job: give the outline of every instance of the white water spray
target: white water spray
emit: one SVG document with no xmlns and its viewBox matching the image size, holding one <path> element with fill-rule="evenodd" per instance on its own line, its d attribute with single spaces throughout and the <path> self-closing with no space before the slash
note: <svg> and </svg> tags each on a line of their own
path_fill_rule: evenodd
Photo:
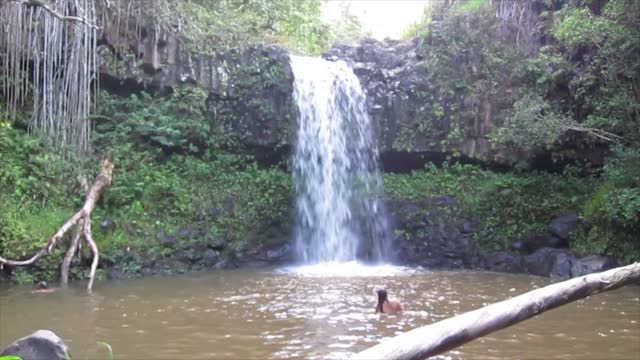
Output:
<svg viewBox="0 0 640 360">
<path fill-rule="evenodd" d="M 384 208 L 378 197 L 381 187 L 381 176 L 377 167 L 378 155 L 370 122 L 365 105 L 365 95 L 355 74 L 344 62 L 330 62 L 322 59 L 292 56 L 291 63 L 295 79 L 294 95 L 299 111 L 298 132 L 293 161 L 293 173 L 297 194 L 296 249 L 299 259 L 306 263 L 341 262 L 360 260 L 378 262 L 386 259 L 389 252 L 390 233 Z"/>
</svg>

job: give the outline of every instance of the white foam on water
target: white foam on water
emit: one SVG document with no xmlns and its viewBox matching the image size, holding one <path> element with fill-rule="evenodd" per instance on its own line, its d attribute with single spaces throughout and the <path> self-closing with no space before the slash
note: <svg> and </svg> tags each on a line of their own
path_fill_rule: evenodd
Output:
<svg viewBox="0 0 640 360">
<path fill-rule="evenodd" d="M 423 271 L 423 268 L 412 268 L 404 266 L 399 266 L 388 264 L 367 264 L 356 261 L 350 261 L 348 262 L 324 262 L 306 265 L 292 266 L 281 268 L 276 270 L 278 273 L 291 274 L 303 276 L 320 277 L 381 277 L 401 275 L 408 275 Z"/>
</svg>

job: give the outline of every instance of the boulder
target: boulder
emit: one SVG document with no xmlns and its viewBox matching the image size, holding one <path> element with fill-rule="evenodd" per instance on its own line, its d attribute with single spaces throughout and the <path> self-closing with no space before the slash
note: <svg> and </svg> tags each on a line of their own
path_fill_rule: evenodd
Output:
<svg viewBox="0 0 640 360">
<path fill-rule="evenodd" d="M 530 254 L 534 252 L 539 249 L 546 247 L 555 248 L 567 248 L 569 245 L 567 240 L 553 235 L 554 234 L 547 233 L 543 234 L 532 234 L 528 235 L 523 239 L 516 242 L 512 245 L 512 249 L 526 254 Z"/>
<path fill-rule="evenodd" d="M 576 277 L 581 276 L 593 273 L 605 271 L 613 268 L 619 265 L 618 264 L 617 261 L 609 257 L 596 255 L 592 255 L 581 258 L 574 262 L 571 268 L 571 276 Z"/>
<path fill-rule="evenodd" d="M 208 241 L 207 246 L 210 249 L 217 251 L 221 251 L 225 249 L 226 245 L 225 241 L 218 239 L 213 239 Z"/>
<path fill-rule="evenodd" d="M 487 270 L 495 271 L 499 272 L 516 273 L 520 273 L 525 272 L 525 268 L 523 258 L 521 255 L 512 252 L 506 251 L 501 251 L 485 256 L 485 266 Z"/>
<path fill-rule="evenodd" d="M 396 200 L 387 202 L 387 207 L 392 216 L 396 228 L 395 249 L 398 249 L 397 259 L 402 262 L 434 269 L 466 269 L 478 266 L 483 262 L 472 240 L 473 232 L 473 224 L 460 215 L 458 209 L 458 203 L 455 198 L 447 197 L 439 197 L 418 201 Z"/>
<path fill-rule="evenodd" d="M 577 260 L 574 254 L 569 251 L 564 249 L 548 248 L 541 248 L 533 253 L 524 257 L 524 264 L 527 273 L 540 276 L 549 277 L 555 277 L 568 278 L 572 276 L 571 270 L 573 265 Z"/>
<path fill-rule="evenodd" d="M 461 232 L 466 234 L 474 232 L 473 231 L 473 224 L 469 221 L 465 221 L 462 225 L 460 231 L 461 229 Z"/>
<path fill-rule="evenodd" d="M 186 248 L 178 252 L 177 260 L 178 259 L 187 264 L 194 264 L 202 260 L 203 258 L 203 254 L 199 249 L 193 248 Z"/>
<path fill-rule="evenodd" d="M 210 268 L 216 266 L 220 260 L 220 252 L 209 248 L 204 251 L 202 259 L 203 264 L 205 267 Z"/>
<path fill-rule="evenodd" d="M 68 349 L 61 338 L 51 331 L 47 330 L 38 330 L 32 334 L 23 338 L 17 340 L 2 351 L 0 356 L 13 355 L 18 356 L 24 360 L 65 360 L 67 357 Z"/>
<path fill-rule="evenodd" d="M 567 214 L 558 217 L 552 220 L 548 226 L 548 232 L 560 239 L 567 240 L 572 232 L 574 232 L 582 222 L 581 218 L 576 214 Z"/>
<path fill-rule="evenodd" d="M 107 279 L 112 280 L 117 280 L 124 279 L 126 276 L 124 272 L 121 268 L 120 266 L 114 266 L 107 271 Z"/>
<path fill-rule="evenodd" d="M 286 243 L 281 246 L 266 251 L 266 257 L 268 261 L 276 263 L 280 263 L 293 258 L 293 251 L 292 246 L 288 243 Z"/>
<path fill-rule="evenodd" d="M 176 241 L 176 237 L 168 234 L 163 230 L 164 231 L 160 231 L 157 235 L 157 239 L 164 245 L 169 247 L 175 245 Z"/>
</svg>

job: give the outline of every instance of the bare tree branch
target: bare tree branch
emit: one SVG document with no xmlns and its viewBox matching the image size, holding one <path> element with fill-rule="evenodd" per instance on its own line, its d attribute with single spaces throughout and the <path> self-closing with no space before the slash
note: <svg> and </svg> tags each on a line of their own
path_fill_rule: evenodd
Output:
<svg viewBox="0 0 640 360">
<path fill-rule="evenodd" d="M 24 266 L 33 264 L 44 255 L 49 254 L 58 241 L 75 225 L 82 221 L 82 234 L 87 242 L 93 254 L 93 259 L 88 286 L 88 291 L 92 288 L 99 257 L 99 251 L 92 237 L 91 230 L 91 215 L 101 194 L 111 185 L 114 166 L 110 160 L 106 159 L 102 161 L 100 173 L 87 193 L 85 203 L 81 209 L 64 223 L 54 235 L 37 253 L 27 260 L 11 260 L 0 257 L 0 265 L 19 266 Z M 71 248 L 74 248 L 74 242 L 77 247 L 77 240 L 72 240 Z"/>
</svg>

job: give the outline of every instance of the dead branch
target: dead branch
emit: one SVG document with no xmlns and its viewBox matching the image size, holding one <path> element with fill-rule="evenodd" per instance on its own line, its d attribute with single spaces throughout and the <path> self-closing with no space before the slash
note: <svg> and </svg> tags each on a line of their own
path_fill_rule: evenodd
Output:
<svg viewBox="0 0 640 360">
<path fill-rule="evenodd" d="M 79 246 L 79 241 L 82 234 L 81 228 L 82 226 L 80 223 L 73 235 L 73 236 L 66 254 L 61 264 L 60 277 L 60 282 L 63 287 L 67 286 L 68 282 L 69 269 L 74 255 L 75 255 Z"/>
<path fill-rule="evenodd" d="M 623 137 L 607 131 L 601 129 L 585 127 L 581 125 L 572 125 L 564 127 L 565 132 L 566 131 L 570 130 L 578 132 L 582 132 L 600 139 L 609 142 L 625 142 L 630 143 L 631 141 Z"/>
<path fill-rule="evenodd" d="M 519 296 L 466 313 L 426 326 L 415 329 L 370 348 L 355 355 L 354 359 L 417 360 L 425 359 L 449 350 L 495 331 L 502 329 L 552 309 L 597 293 L 610 290 L 640 281 L 640 262 L 634 264 L 576 278 L 561 282 L 528 292 Z"/>
<path fill-rule="evenodd" d="M 44 255 L 49 254 L 58 241 L 72 228 L 77 224 L 82 222 L 82 235 L 87 242 L 93 254 L 93 259 L 88 286 L 88 290 L 91 290 L 93 283 L 96 269 L 98 264 L 99 252 L 91 234 L 91 215 L 101 194 L 111 185 L 114 165 L 110 160 L 106 159 L 102 161 L 100 173 L 87 193 L 85 202 L 82 208 L 64 223 L 48 242 L 34 255 L 30 258 L 26 260 L 11 260 L 0 257 L 0 265 L 17 266 L 24 266 L 33 264 Z M 68 276 L 68 268 L 66 268 L 66 276 Z M 72 257 L 73 255 L 66 254 L 65 258 L 68 256 Z"/>
</svg>

